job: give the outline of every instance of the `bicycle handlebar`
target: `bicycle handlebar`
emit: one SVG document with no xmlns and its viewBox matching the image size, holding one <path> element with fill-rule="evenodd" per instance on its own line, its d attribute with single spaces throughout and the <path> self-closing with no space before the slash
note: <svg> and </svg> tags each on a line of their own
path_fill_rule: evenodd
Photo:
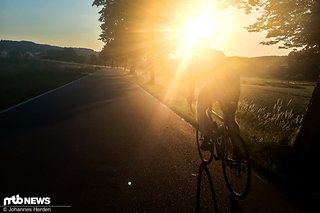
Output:
<svg viewBox="0 0 320 213">
<path fill-rule="evenodd" d="M 223 117 L 218 114 L 212 109 L 208 109 L 208 112 L 216 117 L 219 121 L 224 122 L 224 121 Z"/>
</svg>

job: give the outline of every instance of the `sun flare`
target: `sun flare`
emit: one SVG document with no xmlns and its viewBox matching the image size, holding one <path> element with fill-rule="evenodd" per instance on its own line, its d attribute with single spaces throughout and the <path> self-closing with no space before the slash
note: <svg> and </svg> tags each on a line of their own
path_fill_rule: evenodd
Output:
<svg viewBox="0 0 320 213">
<path fill-rule="evenodd" d="M 237 27 L 234 14 L 234 10 L 223 8 L 219 5 L 212 3 L 214 1 L 206 0 L 201 1 L 193 1 L 193 3 L 182 8 L 174 15 L 177 17 L 175 21 L 173 21 L 171 34 L 176 40 L 176 50 L 169 56 L 174 59 L 177 58 L 182 59 L 176 71 L 175 75 L 165 96 L 165 101 L 169 102 L 172 101 L 174 96 L 179 93 L 179 89 L 185 79 L 186 73 L 188 73 L 190 65 L 192 66 L 193 60 L 190 60 L 193 56 L 195 52 L 198 54 L 203 54 L 207 51 L 200 51 L 204 47 L 223 51 L 233 37 L 233 30 Z M 203 56 L 199 55 L 196 57 L 200 58 Z"/>
<path fill-rule="evenodd" d="M 212 16 L 209 12 L 210 11 L 206 11 L 193 19 L 187 20 L 187 21 L 184 27 L 183 25 L 182 34 L 183 32 L 185 42 L 191 46 L 194 46 L 197 42 L 201 41 L 199 40 L 205 41 L 209 39 L 214 35 L 216 24 Z"/>
<path fill-rule="evenodd" d="M 194 6 L 190 7 L 187 11 L 180 16 L 181 20 L 177 28 L 177 44 L 176 57 L 189 58 L 191 56 L 197 46 L 201 45 L 210 48 L 219 48 L 226 43 L 230 35 L 230 31 L 234 26 L 232 21 L 233 15 L 227 11 L 229 10 L 223 10 L 216 7 L 218 6 L 209 3 L 198 6 Z"/>
</svg>

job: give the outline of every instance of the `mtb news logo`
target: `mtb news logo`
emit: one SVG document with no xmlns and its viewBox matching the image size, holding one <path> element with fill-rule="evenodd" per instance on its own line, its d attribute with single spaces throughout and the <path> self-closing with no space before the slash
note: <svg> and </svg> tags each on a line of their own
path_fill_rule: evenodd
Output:
<svg viewBox="0 0 320 213">
<path fill-rule="evenodd" d="M 51 202 L 49 197 L 20 197 L 19 195 L 15 195 L 11 197 L 8 197 L 4 198 L 3 203 L 3 205 L 4 207 L 10 205 L 49 205 Z"/>
</svg>

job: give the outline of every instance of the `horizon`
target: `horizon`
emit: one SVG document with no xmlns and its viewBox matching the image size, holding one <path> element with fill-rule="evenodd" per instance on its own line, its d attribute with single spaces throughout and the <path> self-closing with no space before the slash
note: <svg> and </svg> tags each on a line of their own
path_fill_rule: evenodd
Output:
<svg viewBox="0 0 320 213">
<path fill-rule="evenodd" d="M 46 45 L 54 47 L 65 48 L 72 48 L 77 49 L 75 48 L 83 49 L 87 49 L 92 50 L 96 52 L 100 52 L 100 50 L 98 51 L 93 49 L 89 47 L 72 46 L 61 46 L 56 44 L 44 43 L 40 43 L 35 41 L 29 40 L 18 40 L 2 39 L 0 37 L 0 41 L 18 42 L 28 42 L 39 45 Z"/>
<path fill-rule="evenodd" d="M 63 48 L 84 49 L 92 50 L 98 53 L 100 53 L 100 51 L 97 51 L 91 48 L 87 47 L 69 46 L 61 46 L 53 44 L 43 43 L 39 43 L 34 41 L 26 40 L 19 40 L 1 39 L 0 37 L 0 41 L 18 42 L 30 42 L 39 45 L 47 45 L 49 46 Z M 267 55 L 249 56 L 230 56 L 226 55 L 226 57 L 232 58 L 231 57 L 247 58 L 251 58 L 268 57 L 285 57 L 289 55 Z M 168 57 L 172 60 L 184 60 L 181 58 L 172 58 Z"/>
</svg>

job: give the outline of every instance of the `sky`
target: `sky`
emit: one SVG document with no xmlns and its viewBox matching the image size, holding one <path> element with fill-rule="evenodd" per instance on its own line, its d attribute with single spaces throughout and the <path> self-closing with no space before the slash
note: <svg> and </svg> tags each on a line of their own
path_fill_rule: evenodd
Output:
<svg viewBox="0 0 320 213">
<path fill-rule="evenodd" d="M 90 48 L 100 52 L 104 44 L 98 39 L 101 31 L 98 12 L 99 8 L 91 6 L 93 0 L 0 0 L 0 39 L 7 40 L 26 40 L 38 43 L 55 45 L 67 47 L 79 47 Z M 243 56 L 248 57 L 270 55 L 287 55 L 289 51 L 279 49 L 275 46 L 264 46 L 258 43 L 264 40 L 265 33 L 249 33 L 243 28 L 254 22 L 257 14 L 245 15 L 241 10 L 231 9 L 227 13 L 232 15 L 232 19 L 235 23 L 232 29 L 228 31 L 229 37 L 222 42 L 217 42 L 214 48 L 222 50 L 228 56 Z"/>
<path fill-rule="evenodd" d="M 99 14 L 98 15 L 99 8 L 91 6 L 93 1 L 89 0 L 0 0 L 0 39 L 17 40 L 24 40 L 33 41 L 37 43 L 48 44 L 70 47 L 80 47 L 91 48 L 99 52 L 104 44 L 98 39 L 101 31 L 100 29 Z"/>
</svg>

